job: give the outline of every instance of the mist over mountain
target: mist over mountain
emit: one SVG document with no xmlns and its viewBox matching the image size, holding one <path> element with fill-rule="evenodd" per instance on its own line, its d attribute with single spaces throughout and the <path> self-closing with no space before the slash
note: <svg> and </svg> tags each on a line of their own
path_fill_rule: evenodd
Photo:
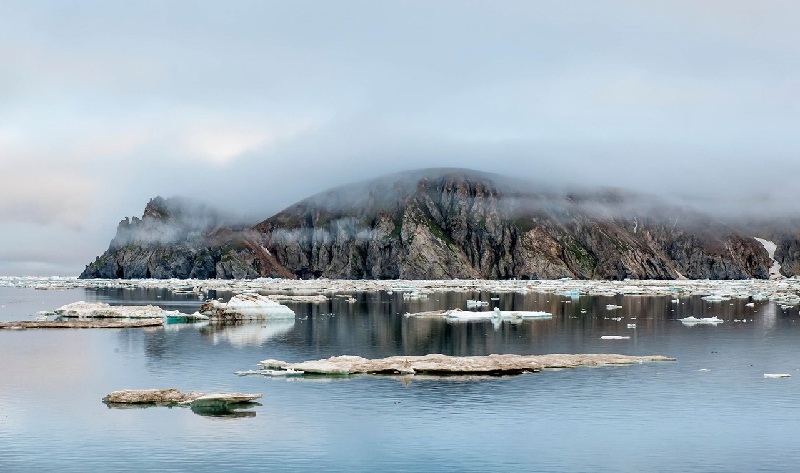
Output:
<svg viewBox="0 0 800 473">
<path fill-rule="evenodd" d="M 593 279 L 766 278 L 772 262 L 763 246 L 752 237 L 775 237 L 785 270 L 794 271 L 794 255 L 800 257 L 800 248 L 790 231 L 754 233 L 757 226 L 721 221 L 685 206 L 677 205 L 644 194 L 605 188 L 566 188 L 470 170 L 446 168 L 402 172 L 331 189 L 302 200 L 252 226 L 232 225 L 221 213 L 180 200 L 155 198 L 149 203 L 141 219 L 123 220 L 108 250 L 87 266 L 81 277 L 129 278 L 150 277 L 205 278 L 308 277 L 386 279 L 491 278 L 541 279 L 567 277 Z"/>
</svg>

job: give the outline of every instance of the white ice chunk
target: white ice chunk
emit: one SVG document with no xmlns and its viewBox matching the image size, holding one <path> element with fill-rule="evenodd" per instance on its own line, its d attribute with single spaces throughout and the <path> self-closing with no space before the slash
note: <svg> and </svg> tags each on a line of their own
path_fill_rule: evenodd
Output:
<svg viewBox="0 0 800 473">
<path fill-rule="evenodd" d="M 703 297 L 702 298 L 702 299 L 708 302 L 718 302 L 727 301 L 731 299 L 730 297 L 723 295 L 719 295 L 714 294 Z"/>
<path fill-rule="evenodd" d="M 224 303 L 214 300 L 207 301 L 200 309 L 200 313 L 215 319 L 248 320 L 289 319 L 294 319 L 295 313 L 288 307 L 266 297 L 258 294 L 240 294 L 232 297 L 228 303 Z"/>
<path fill-rule="evenodd" d="M 74 303 L 68 304 L 56 309 L 50 313 L 42 313 L 39 315 L 55 315 L 65 317 L 92 318 L 140 318 L 144 319 L 153 318 L 163 318 L 165 312 L 159 307 L 150 305 L 144 306 L 112 306 L 106 303 L 98 302 L 89 302 L 80 301 Z"/>
<path fill-rule="evenodd" d="M 685 318 L 679 319 L 684 325 L 695 325 L 699 324 L 716 325 L 724 322 L 724 321 L 715 316 L 707 318 L 697 318 L 693 316 L 690 316 Z"/>
<path fill-rule="evenodd" d="M 467 308 L 471 308 L 484 307 L 489 305 L 489 303 L 485 301 L 467 299 L 466 304 Z"/>
</svg>

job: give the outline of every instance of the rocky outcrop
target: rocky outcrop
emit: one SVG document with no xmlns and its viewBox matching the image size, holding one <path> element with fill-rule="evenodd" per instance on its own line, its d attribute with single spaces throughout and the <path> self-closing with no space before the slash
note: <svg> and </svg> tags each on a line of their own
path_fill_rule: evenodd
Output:
<svg viewBox="0 0 800 473">
<path fill-rule="evenodd" d="M 775 253 L 775 259 L 781 266 L 781 274 L 788 277 L 800 275 L 800 236 L 788 236 L 781 239 L 776 242 L 777 247 Z"/>
<path fill-rule="evenodd" d="M 146 277 L 249 278 L 258 276 L 361 279 L 440 279 L 444 278 L 547 279 L 567 277 L 587 279 L 766 278 L 771 263 L 764 248 L 757 241 L 720 222 L 685 208 L 668 206 L 647 197 L 615 191 L 585 192 L 566 194 L 496 176 L 464 170 L 431 170 L 391 176 L 329 191 L 299 202 L 251 228 L 237 229 L 221 226 L 215 218 L 200 219 L 201 226 L 184 217 L 190 213 L 160 198 L 150 202 L 142 219 L 123 220 L 109 250 L 86 268 L 81 277 Z"/>
<path fill-rule="evenodd" d="M 87 266 L 80 278 L 158 278 L 238 279 L 265 276 L 290 278 L 295 276 L 281 266 L 259 243 L 251 231 L 226 224 L 221 216 L 209 208 L 189 203 L 182 199 L 165 199 L 157 196 L 147 204 L 142 218 L 123 219 L 118 226 L 116 235 L 106 252 Z"/>
</svg>

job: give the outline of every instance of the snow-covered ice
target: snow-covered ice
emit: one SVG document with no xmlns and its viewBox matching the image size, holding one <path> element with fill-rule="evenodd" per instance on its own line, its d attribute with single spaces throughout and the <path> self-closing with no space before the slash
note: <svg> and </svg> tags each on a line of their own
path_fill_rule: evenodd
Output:
<svg viewBox="0 0 800 473">
<path fill-rule="evenodd" d="M 225 303 L 214 300 L 210 300 L 201 306 L 199 312 L 213 319 L 252 320 L 287 319 L 294 319 L 295 313 L 288 307 L 266 297 L 258 294 L 251 294 L 250 293 L 237 295 L 231 298 L 229 302 Z"/>
</svg>

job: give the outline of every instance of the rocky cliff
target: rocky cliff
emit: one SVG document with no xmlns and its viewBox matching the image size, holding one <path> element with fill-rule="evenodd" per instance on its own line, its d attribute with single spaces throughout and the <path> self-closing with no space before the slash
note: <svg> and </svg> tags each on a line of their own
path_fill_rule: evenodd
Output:
<svg viewBox="0 0 800 473">
<path fill-rule="evenodd" d="M 267 274 L 283 277 L 294 277 L 261 247 L 255 235 L 247 229 L 238 228 L 226 223 L 222 215 L 211 209 L 178 198 L 168 199 L 156 197 L 146 205 L 142 218 L 124 219 L 119 223 L 116 235 L 106 252 L 87 266 L 79 277 L 84 278 L 252 278 Z"/>
<path fill-rule="evenodd" d="M 638 279 L 711 278 L 715 279 L 766 278 L 771 263 L 765 250 L 756 240 L 712 219 L 683 208 L 668 206 L 643 196 L 614 191 L 563 193 L 497 176 L 462 170 L 432 170 L 396 175 L 332 190 L 306 199 L 250 228 L 236 229 L 219 226 L 218 219 L 185 220 L 161 198 L 151 201 L 142 219 L 123 220 L 109 250 L 86 268 L 81 277 L 156 277 L 243 278 L 256 276 L 403 279 L 454 278 L 553 278 Z M 152 238 L 148 235 L 165 235 L 169 238 Z"/>
</svg>

